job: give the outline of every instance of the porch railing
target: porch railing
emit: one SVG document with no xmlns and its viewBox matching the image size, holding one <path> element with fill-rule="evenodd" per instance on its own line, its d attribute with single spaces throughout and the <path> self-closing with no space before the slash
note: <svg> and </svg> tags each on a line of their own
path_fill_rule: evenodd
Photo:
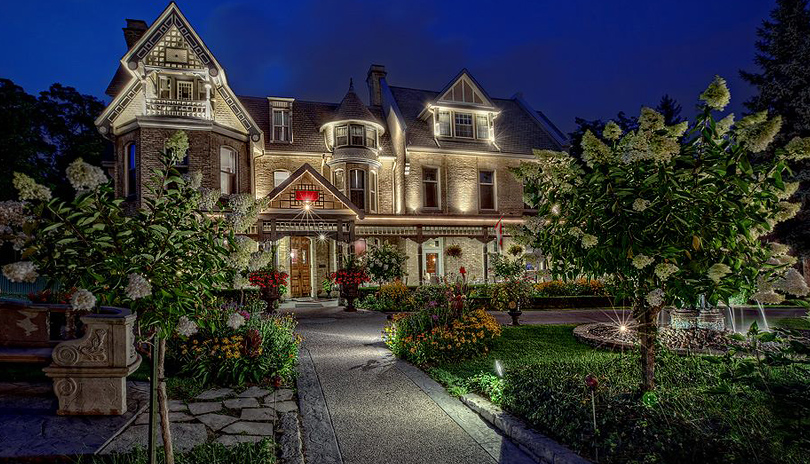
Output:
<svg viewBox="0 0 810 464">
<path fill-rule="evenodd" d="M 203 119 L 210 119 L 210 114 L 208 102 L 195 100 L 176 100 L 148 98 L 146 101 L 146 115 L 151 116 L 162 116 L 189 117 Z"/>
</svg>

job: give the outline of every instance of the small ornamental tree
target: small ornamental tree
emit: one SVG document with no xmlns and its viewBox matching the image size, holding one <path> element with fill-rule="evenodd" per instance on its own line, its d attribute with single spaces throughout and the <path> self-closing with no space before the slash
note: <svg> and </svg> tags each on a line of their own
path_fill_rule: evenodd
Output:
<svg viewBox="0 0 810 464">
<path fill-rule="evenodd" d="M 649 108 L 642 108 L 638 129 L 624 134 L 616 123 L 608 123 L 600 137 L 588 131 L 581 140 L 582 162 L 564 152 L 536 151 L 537 163 L 525 163 L 514 172 L 526 183 L 525 200 L 539 211 L 517 231 L 521 241 L 545 252 L 553 275 L 570 279 L 578 277 L 610 278 L 613 295 L 630 301 L 638 327 L 642 356 L 642 389 L 653 390 L 658 311 L 667 304 L 695 309 L 702 294 L 712 306 L 741 292 L 766 298 L 781 280 L 790 261 L 782 247 L 766 243 L 759 238 L 771 231 L 776 223 L 795 215 L 798 205 L 785 201 L 795 190 L 797 184 L 786 184 L 782 178 L 789 173 L 784 160 L 810 157 L 810 139 L 794 139 L 770 161 L 751 165 L 751 154 L 764 151 L 780 128 L 781 119 L 760 112 L 734 123 L 733 114 L 716 121 L 714 114 L 728 104 L 730 96 L 724 80 L 718 76 L 701 96 L 700 113 L 695 121 L 666 126 L 662 115 Z"/>
</svg>

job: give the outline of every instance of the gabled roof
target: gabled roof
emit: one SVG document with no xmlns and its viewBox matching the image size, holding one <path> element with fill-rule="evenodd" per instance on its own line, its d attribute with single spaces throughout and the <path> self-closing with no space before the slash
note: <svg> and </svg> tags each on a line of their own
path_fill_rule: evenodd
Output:
<svg viewBox="0 0 810 464">
<path fill-rule="evenodd" d="M 380 124 L 379 119 L 373 115 L 367 106 L 366 106 L 355 92 L 352 80 L 350 80 L 349 88 L 346 94 L 337 109 L 334 116 L 334 121 L 344 121 L 353 120 L 374 122 Z"/>
<path fill-rule="evenodd" d="M 259 141 L 262 131 L 229 88 L 224 70 L 213 56 L 174 2 L 171 2 L 157 19 L 120 60 L 120 67 L 108 88 L 108 92 L 116 91 L 117 93 L 113 100 L 95 121 L 103 135 L 109 132 L 116 117 L 133 99 L 135 94 L 142 88 L 138 72 L 142 67 L 142 63 L 168 32 L 176 28 L 188 47 L 202 66 L 207 69 L 224 102 L 233 112 L 254 141 Z M 128 80 L 119 74 L 122 68 L 130 75 Z"/>
<path fill-rule="evenodd" d="M 467 69 L 463 68 L 445 87 L 438 92 L 437 97 L 434 101 L 435 104 L 439 104 L 439 102 L 450 103 L 456 105 L 465 105 L 486 107 L 491 108 L 495 107 L 494 103 L 483 88 Z M 456 86 L 460 83 L 464 85 L 472 84 L 471 92 L 472 100 L 463 102 L 457 99 L 452 99 L 450 96 Z"/>
<path fill-rule="evenodd" d="M 494 122 L 496 142 L 501 152 L 528 155 L 532 155 L 534 149 L 545 149 L 560 150 L 563 146 L 540 121 L 536 113 L 526 111 L 516 99 L 489 98 L 500 111 Z M 416 146 L 429 148 L 437 147 L 431 124 L 420 117 L 426 106 L 431 104 L 439 97 L 439 92 L 402 87 L 390 86 L 390 90 L 407 126 L 407 146 Z M 473 140 L 440 139 L 441 148 L 498 153 L 498 149 L 491 144 Z"/>
<path fill-rule="evenodd" d="M 270 192 L 266 195 L 272 202 L 282 193 L 306 174 L 311 175 L 319 184 L 336 198 L 339 202 L 352 211 L 361 219 L 364 217 L 364 211 L 360 209 L 347 197 L 330 182 L 308 163 L 305 163 L 294 172 L 284 181 Z"/>
</svg>

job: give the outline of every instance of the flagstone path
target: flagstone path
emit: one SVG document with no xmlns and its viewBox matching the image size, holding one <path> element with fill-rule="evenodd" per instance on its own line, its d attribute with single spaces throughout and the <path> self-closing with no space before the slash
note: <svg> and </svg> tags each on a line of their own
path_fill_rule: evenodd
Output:
<svg viewBox="0 0 810 464">
<path fill-rule="evenodd" d="M 514 463 L 518 464 L 534 462 L 512 442 L 502 436 L 455 398 L 450 397 L 442 387 L 418 369 L 393 357 L 381 340 L 381 331 L 386 319 L 385 315 L 371 312 L 345 313 L 338 306 L 297 308 L 288 302 L 281 311 L 294 313 L 299 320 L 298 331 L 304 338 L 301 356 L 298 392 L 301 404 L 303 440 L 306 462 L 310 464 L 331 463 L 355 464 L 378 463 Z"/>
</svg>

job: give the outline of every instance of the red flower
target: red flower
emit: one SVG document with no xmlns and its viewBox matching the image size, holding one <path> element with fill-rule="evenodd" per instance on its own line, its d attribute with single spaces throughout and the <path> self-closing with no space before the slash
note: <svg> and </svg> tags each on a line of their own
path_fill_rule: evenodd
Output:
<svg viewBox="0 0 810 464">
<path fill-rule="evenodd" d="M 462 274 L 462 275 L 466 274 L 466 270 L 465 267 L 461 266 L 459 270 L 460 274 Z"/>
</svg>

